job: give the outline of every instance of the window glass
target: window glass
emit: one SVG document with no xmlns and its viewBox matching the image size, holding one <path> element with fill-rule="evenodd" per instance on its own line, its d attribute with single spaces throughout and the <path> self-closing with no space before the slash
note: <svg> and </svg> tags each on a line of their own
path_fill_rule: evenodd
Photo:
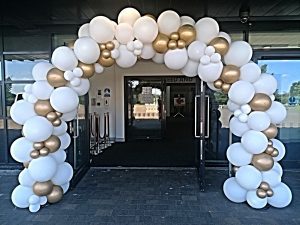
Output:
<svg viewBox="0 0 300 225">
<path fill-rule="evenodd" d="M 10 109 L 13 103 L 18 100 L 22 99 L 22 93 L 24 92 L 24 88 L 27 83 L 21 83 L 15 84 L 17 83 L 10 83 L 5 85 L 6 107 L 6 114 L 9 118 L 10 114 Z"/>
<path fill-rule="evenodd" d="M 4 162 L 4 155 L 7 151 L 6 146 L 4 142 L 6 141 L 6 137 L 4 127 L 4 119 L 0 117 L 0 162 Z"/>
<path fill-rule="evenodd" d="M 69 44 L 67 43 L 72 43 L 74 41 L 78 38 L 77 34 L 66 34 L 62 35 L 54 35 L 53 38 L 53 42 L 52 42 L 53 44 L 52 49 L 54 49 L 60 46 L 66 46 Z"/>
<path fill-rule="evenodd" d="M 7 119 L 7 126 L 8 140 L 8 147 L 9 149 L 11 145 L 17 138 L 22 137 L 22 126 L 16 123 L 11 119 Z M 9 162 L 15 162 L 15 160 L 13 160 L 8 150 L 8 154 Z"/>
<path fill-rule="evenodd" d="M 50 51 L 50 35 L 40 36 L 25 36 L 21 34 L 17 35 L 16 34 L 14 35 L 8 36 L 4 36 L 4 52 L 14 51 Z"/>
</svg>

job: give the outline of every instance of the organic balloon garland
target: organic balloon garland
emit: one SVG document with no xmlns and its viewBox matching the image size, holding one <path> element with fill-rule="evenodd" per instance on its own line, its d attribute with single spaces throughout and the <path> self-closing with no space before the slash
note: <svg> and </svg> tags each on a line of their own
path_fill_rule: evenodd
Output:
<svg viewBox="0 0 300 225">
<path fill-rule="evenodd" d="M 241 142 L 230 145 L 227 151 L 227 158 L 234 166 L 235 176 L 226 180 L 223 187 L 226 197 L 234 202 L 247 202 L 252 208 L 263 208 L 267 203 L 278 208 L 287 206 L 291 201 L 292 195 L 288 186 L 281 182 L 282 169 L 278 161 L 285 156 L 285 146 L 276 138 L 277 130 L 276 125 L 282 122 L 286 116 L 286 109 L 282 104 L 274 100 L 274 93 L 277 87 L 276 79 L 271 75 L 262 73 L 258 65 L 250 61 L 252 54 L 252 47 L 244 41 L 231 42 L 230 35 L 219 31 L 218 23 L 210 17 L 203 18 L 196 22 L 191 17 L 185 16 L 180 17 L 176 12 L 169 10 L 161 13 L 157 20 L 151 15 L 142 16 L 135 8 L 125 8 L 118 16 L 118 24 L 103 16 L 97 16 L 88 23 L 81 26 L 78 32 L 79 37 L 74 43 L 67 46 L 58 47 L 53 53 L 51 63 L 43 62 L 37 64 L 32 72 L 35 83 L 26 85 L 22 100 L 17 101 L 11 108 L 11 117 L 17 124 L 24 125 L 22 131 L 23 137 L 16 139 L 11 146 L 11 155 L 17 161 L 23 163 L 25 168 L 19 175 L 19 184 L 12 193 L 11 200 L 17 207 L 28 208 L 32 212 L 37 212 L 42 204 L 58 202 L 69 187 L 73 172 L 71 165 L 65 161 L 66 157 L 65 149 L 69 146 L 71 139 L 67 131 L 66 121 L 71 121 L 76 117 L 79 97 L 86 94 L 90 87 L 89 78 L 96 73 L 102 73 L 105 68 L 116 64 L 124 69 L 134 66 L 138 59 L 151 59 L 157 63 L 165 64 L 170 69 L 179 70 L 188 77 L 199 76 L 213 90 L 228 93 L 228 108 L 234 115 L 230 121 L 230 129 L 234 135 L 241 137 Z"/>
</svg>

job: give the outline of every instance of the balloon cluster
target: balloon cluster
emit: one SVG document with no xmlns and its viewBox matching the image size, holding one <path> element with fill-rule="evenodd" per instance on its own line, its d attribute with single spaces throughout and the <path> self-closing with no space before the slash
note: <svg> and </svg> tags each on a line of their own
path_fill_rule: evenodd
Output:
<svg viewBox="0 0 300 225">
<path fill-rule="evenodd" d="M 35 83 L 25 86 L 23 100 L 17 101 L 11 108 L 11 117 L 17 123 L 23 126 L 23 137 L 16 139 L 11 146 L 11 155 L 15 160 L 24 164 L 24 169 L 19 176 L 20 185 L 16 187 L 12 193 L 12 201 L 17 207 L 24 208 L 28 207 L 31 212 L 37 212 L 42 204 L 58 202 L 68 189 L 73 173 L 72 167 L 65 161 L 66 155 L 65 150 L 72 140 L 67 132 L 67 122 L 76 118 L 79 97 L 86 94 L 90 87 L 89 79 L 96 73 L 101 74 L 105 68 L 116 64 L 120 67 L 127 68 L 134 66 L 138 58 L 151 59 L 157 63 L 164 64 L 170 69 L 179 70 L 188 77 L 199 76 L 213 90 L 228 93 L 228 109 L 235 115 L 230 121 L 230 129 L 232 133 L 241 138 L 241 142 L 232 144 L 227 151 L 228 160 L 234 165 L 235 175 L 224 182 L 224 193 L 229 199 L 235 202 L 247 201 L 253 208 L 262 208 L 268 203 L 276 207 L 286 207 L 290 202 L 292 197 L 290 189 L 281 181 L 282 169 L 278 162 L 284 157 L 286 147 L 276 138 L 277 132 L 276 125 L 282 122 L 286 115 L 286 109 L 282 104 L 274 100 L 274 93 L 277 87 L 276 79 L 271 75 L 262 73 L 258 65 L 250 61 L 252 54 L 252 47 L 244 41 L 232 42 L 228 34 L 219 30 L 219 25 L 214 19 L 206 17 L 195 22 L 190 16 L 179 16 L 175 11 L 169 10 L 162 12 L 157 19 L 148 14 L 143 16 L 135 8 L 125 8 L 118 14 L 118 24 L 104 16 L 98 16 L 80 27 L 77 40 L 54 50 L 51 59 L 51 63 L 43 62 L 37 64 L 32 72 Z"/>
</svg>

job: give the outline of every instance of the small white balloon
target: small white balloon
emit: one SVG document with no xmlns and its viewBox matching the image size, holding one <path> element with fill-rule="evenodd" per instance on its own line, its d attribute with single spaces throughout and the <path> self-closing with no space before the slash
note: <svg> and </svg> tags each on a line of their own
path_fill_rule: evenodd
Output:
<svg viewBox="0 0 300 225">
<path fill-rule="evenodd" d="M 58 165 L 64 163 L 64 162 L 66 159 L 66 152 L 62 149 L 58 149 L 60 150 L 53 152 L 55 153 L 50 153 L 50 156 L 54 158 L 56 161 Z"/>
<path fill-rule="evenodd" d="M 154 57 L 152 59 L 155 63 L 162 64 L 164 63 L 164 54 L 156 53 L 155 53 Z"/>
<path fill-rule="evenodd" d="M 272 123 L 275 124 L 279 124 L 285 119 L 287 115 L 287 111 L 283 104 L 277 101 L 273 101 L 270 108 L 266 111 L 266 112 L 270 118 Z"/>
<path fill-rule="evenodd" d="M 207 44 L 213 39 L 218 36 L 219 32 L 219 26 L 217 22 L 213 19 L 209 17 L 204 17 L 197 21 L 196 25 L 195 23 L 195 27 L 197 34 L 197 40 L 205 43 L 206 44 Z"/>
<path fill-rule="evenodd" d="M 96 41 L 89 37 L 84 37 L 77 39 L 74 44 L 74 52 L 79 61 L 84 62 L 82 63 L 90 64 L 95 63 L 98 59 L 100 55 L 100 49 Z"/>
<path fill-rule="evenodd" d="M 36 195 L 31 195 L 33 196 L 30 196 L 29 200 L 29 204 L 37 204 L 38 203 L 39 205 L 40 201 L 40 197 Z"/>
<path fill-rule="evenodd" d="M 119 43 L 120 42 L 122 44 L 126 44 L 131 41 L 133 41 L 134 37 L 133 34 L 133 30 L 132 26 L 126 23 L 119 23 L 116 28 L 116 31 L 115 36 Z"/>
<path fill-rule="evenodd" d="M 154 57 L 156 52 L 155 51 L 153 48 L 152 44 L 144 44 L 141 54 L 141 57 L 144 59 L 150 59 Z"/>
<path fill-rule="evenodd" d="M 223 185 L 223 191 L 226 197 L 231 201 L 237 203 L 241 203 L 247 200 L 246 199 L 247 190 L 240 186 L 236 181 L 235 177 L 231 177 L 226 180 Z"/>
<path fill-rule="evenodd" d="M 70 82 L 70 86 L 77 87 L 81 84 L 81 79 L 77 77 L 73 78 Z"/>
<path fill-rule="evenodd" d="M 240 78 L 238 79 L 242 80 L 247 81 L 252 83 L 258 80 L 261 74 L 261 70 L 259 66 L 255 63 L 254 62 L 250 62 L 244 65 L 240 68 Z"/>
<path fill-rule="evenodd" d="M 181 22 L 181 26 L 185 25 L 189 25 L 194 26 L 195 25 L 195 21 L 192 17 L 188 16 L 181 16 L 180 18 Z"/>
<path fill-rule="evenodd" d="M 113 24 L 107 17 L 103 16 L 96 16 L 98 17 L 94 17 L 90 22 L 89 27 L 89 32 L 91 37 L 98 43 L 105 43 L 113 40 L 115 32 L 115 28 Z"/>
<path fill-rule="evenodd" d="M 53 128 L 53 135 L 59 136 L 65 133 L 66 132 L 68 127 L 66 122 L 62 120 L 60 125 L 56 127 Z"/>
<path fill-rule="evenodd" d="M 250 130 L 246 132 L 242 135 L 241 142 L 244 148 L 250 153 L 255 154 L 259 154 L 263 152 L 264 152 L 268 145 L 268 140 L 266 136 L 261 132 L 253 130 Z"/>
<path fill-rule="evenodd" d="M 41 196 L 40 199 L 40 205 L 45 205 L 47 202 L 47 197 L 45 196 Z"/>
<path fill-rule="evenodd" d="M 52 93 L 50 97 L 50 102 L 53 108 L 57 111 L 63 113 L 71 112 L 77 108 L 79 103 L 79 99 L 77 94 L 75 91 L 68 87 L 58 87 L 60 88 L 56 88 Z"/>
<path fill-rule="evenodd" d="M 18 182 L 19 180 L 20 185 L 28 187 L 31 187 L 32 189 L 33 184 L 36 182 L 31 176 L 28 169 L 26 168 L 24 168 L 20 173 L 18 177 Z"/>
<path fill-rule="evenodd" d="M 32 117 L 38 115 L 35 113 L 34 106 L 34 105 L 24 100 L 19 100 L 12 105 L 10 109 L 10 115 L 11 117 L 14 121 L 15 122 L 21 125 L 23 125 L 26 121 Z"/>
<path fill-rule="evenodd" d="M 23 127 L 23 129 L 22 131 L 26 139 L 27 139 L 33 142 L 39 142 L 44 141 L 50 137 L 53 131 L 53 127 L 51 123 L 45 117 L 39 116 L 34 116 L 26 121 Z"/>
<path fill-rule="evenodd" d="M 192 60 L 188 60 L 187 64 L 181 69 L 181 71 L 185 76 L 189 77 L 193 77 L 197 76 L 198 72 L 198 70 L 199 62 L 194 61 Z"/>
<path fill-rule="evenodd" d="M 31 93 L 28 97 L 28 99 L 27 99 L 29 103 L 34 104 L 39 100 L 32 94 Z"/>
<path fill-rule="evenodd" d="M 60 139 L 61 143 L 60 149 L 67 149 L 71 142 L 71 138 L 69 134 L 68 133 L 64 133 L 63 135 L 57 137 Z"/>
<path fill-rule="evenodd" d="M 139 19 L 141 16 L 137 9 L 131 7 L 127 7 L 120 12 L 118 16 L 118 23 L 126 23 L 132 26 L 133 26 L 137 19 Z"/>
<path fill-rule="evenodd" d="M 188 54 L 189 58 L 195 61 L 199 61 L 202 56 L 204 55 L 206 47 L 206 44 L 202 42 L 198 41 L 195 41 L 191 43 L 188 47 Z"/>
<path fill-rule="evenodd" d="M 292 193 L 290 189 L 285 183 L 282 183 L 276 187 L 272 189 L 274 194 L 273 195 L 273 196 L 268 198 L 268 203 L 272 206 L 278 208 L 283 208 L 287 206 L 291 203 L 292 199 Z"/>
<path fill-rule="evenodd" d="M 252 190 L 258 188 L 260 184 L 262 181 L 262 177 L 261 172 L 251 165 L 247 165 L 240 167 L 236 173 L 236 180 L 239 185 L 244 188 L 248 190 Z"/>
<path fill-rule="evenodd" d="M 286 151 L 285 147 L 282 142 L 276 139 L 271 139 L 271 140 L 273 143 L 273 147 L 277 149 L 279 153 L 280 154 L 276 157 L 274 157 L 275 162 L 276 161 L 278 161 L 282 160 L 285 155 Z"/>
<path fill-rule="evenodd" d="M 234 114 L 235 117 L 237 117 L 243 113 L 240 109 L 236 109 L 233 114 Z"/>
<path fill-rule="evenodd" d="M 83 71 L 80 67 L 76 67 L 73 71 L 74 76 L 79 78 L 82 77 L 83 73 Z"/>
<path fill-rule="evenodd" d="M 179 70 L 183 68 L 186 64 L 188 62 L 188 58 L 187 51 L 185 48 L 182 49 L 168 50 L 164 56 L 164 61 L 166 66 L 171 69 L 175 70 Z"/>
<path fill-rule="evenodd" d="M 11 195 L 11 199 L 14 205 L 20 208 L 25 208 L 29 207 L 29 198 L 34 194 L 31 187 L 27 187 L 20 185 L 18 185 L 13 191 Z"/>
<path fill-rule="evenodd" d="M 54 89 L 47 81 L 36 81 L 32 86 L 32 94 L 37 98 L 41 100 L 46 100 L 50 98 L 50 96 Z"/>
<path fill-rule="evenodd" d="M 166 10 L 160 14 L 157 20 L 158 28 L 161 34 L 162 33 L 168 35 L 169 35 L 173 32 L 177 32 L 178 28 L 179 29 L 181 22 L 179 15 L 174 11 L 170 10 Z"/>
<path fill-rule="evenodd" d="M 81 79 L 80 80 L 80 84 L 77 86 L 69 86 L 79 95 L 77 96 L 82 96 L 88 93 L 88 92 L 90 88 L 90 81 L 87 79 L 83 78 Z"/>
<path fill-rule="evenodd" d="M 234 143 L 229 146 L 226 153 L 227 158 L 229 161 L 231 163 L 236 166 L 244 166 L 250 164 L 252 159 L 253 154 L 250 153 L 245 150 L 241 144 L 242 143 Z"/>
<path fill-rule="evenodd" d="M 78 36 L 79 38 L 84 37 L 88 37 L 90 36 L 89 31 L 89 23 L 87 23 L 83 24 L 79 29 L 78 32 Z"/>
<path fill-rule="evenodd" d="M 77 108 L 72 111 L 67 113 L 65 113 L 63 114 L 61 118 L 63 121 L 70 121 L 74 119 L 76 117 L 77 113 Z"/>
<path fill-rule="evenodd" d="M 10 152 L 13 159 L 19 162 L 24 163 L 22 162 L 27 162 L 31 160 L 31 158 L 30 154 L 33 149 L 33 142 L 30 141 L 23 137 L 20 137 L 13 142 L 10 148 Z"/>
<path fill-rule="evenodd" d="M 134 51 L 135 50 L 134 43 L 135 42 L 131 41 L 127 43 L 126 46 L 129 51 Z"/>
<path fill-rule="evenodd" d="M 246 114 L 249 114 L 251 111 L 252 110 L 250 105 L 249 104 L 245 104 L 241 106 L 241 111 Z"/>
<path fill-rule="evenodd" d="M 47 80 L 47 74 L 50 69 L 54 68 L 54 67 L 51 63 L 47 62 L 39 62 L 41 63 L 37 63 L 33 68 L 32 71 L 32 75 L 34 79 L 34 80 L 38 81 Z"/>
<path fill-rule="evenodd" d="M 246 195 L 247 202 L 251 207 L 256 209 L 260 209 L 266 206 L 268 202 L 267 198 L 266 197 L 264 198 L 259 198 L 256 193 L 256 190 L 251 190 L 247 192 L 247 197 Z"/>
<path fill-rule="evenodd" d="M 227 102 L 227 106 L 230 111 L 233 112 L 241 107 L 240 106 L 240 105 L 237 104 L 233 102 L 229 99 Z"/>
<path fill-rule="evenodd" d="M 238 117 L 239 121 L 243 123 L 246 123 L 248 120 L 248 115 L 244 113 L 241 113 Z"/>
<path fill-rule="evenodd" d="M 96 63 L 94 64 L 95 72 L 99 74 L 103 72 L 104 71 L 104 67 L 98 63 Z M 114 49 L 113 51 L 115 51 Z"/>
<path fill-rule="evenodd" d="M 207 46 L 205 49 L 205 55 L 212 56 L 215 52 L 215 48 L 212 46 Z"/>
<path fill-rule="evenodd" d="M 40 206 L 39 202 L 38 204 L 30 204 L 29 207 L 29 211 L 33 213 L 37 212 L 38 210 L 39 212 Z"/>
<path fill-rule="evenodd" d="M 279 173 L 277 171 L 273 170 L 269 170 L 267 171 L 262 171 L 262 173 L 263 181 L 268 183 L 271 187 L 272 188 L 278 186 L 281 182 L 281 177 Z"/>
<path fill-rule="evenodd" d="M 248 123 L 240 122 L 238 118 L 234 117 L 230 119 L 229 126 L 231 132 L 235 135 L 239 137 L 240 137 L 246 132 L 251 129 L 249 127 L 247 124 Z"/>
<path fill-rule="evenodd" d="M 206 65 L 210 64 L 210 57 L 207 55 L 203 55 L 205 56 L 202 56 L 200 60 L 201 64 Z"/>
<path fill-rule="evenodd" d="M 240 80 L 232 84 L 228 94 L 229 99 L 237 104 L 242 105 L 247 103 L 250 102 L 253 97 L 255 93 L 255 90 L 253 85 L 249 82 Z"/>
<path fill-rule="evenodd" d="M 213 63 L 219 63 L 221 60 L 221 55 L 218 53 L 213 53 L 210 58 L 210 61 Z"/>
<path fill-rule="evenodd" d="M 64 77 L 67 81 L 71 81 L 75 76 L 73 72 L 69 70 L 64 72 Z"/>
<path fill-rule="evenodd" d="M 143 43 L 147 43 L 151 44 L 155 39 L 158 33 L 158 26 L 156 22 L 151 18 L 147 16 L 144 16 L 140 18 L 134 23 L 133 30 L 134 37 Z"/>
<path fill-rule="evenodd" d="M 255 87 L 256 93 L 264 93 L 268 95 L 271 95 L 276 91 L 277 87 L 277 82 L 276 78 L 272 75 L 264 73 L 263 73 L 256 82 L 253 83 L 254 87 Z"/>
<path fill-rule="evenodd" d="M 136 40 L 132 43 L 134 43 L 134 49 L 142 49 L 143 48 L 143 44 L 140 40 Z"/>
<path fill-rule="evenodd" d="M 248 63 L 252 56 L 253 51 L 251 47 L 247 42 L 243 41 L 234 41 L 236 42 L 232 42 L 228 51 L 225 55 L 224 57 L 224 61 L 226 65 L 234 65 L 238 67 L 242 67 L 244 65 Z"/>
<path fill-rule="evenodd" d="M 137 60 L 137 56 L 136 56 L 130 51 L 128 51 L 126 45 L 120 45 L 119 50 L 120 55 L 119 56 L 116 60 L 117 65 L 118 65 L 123 68 L 129 68 L 135 65 L 135 64 Z"/>
<path fill-rule="evenodd" d="M 65 162 L 58 166 L 56 174 L 52 177 L 51 181 L 56 185 L 61 185 L 66 183 L 70 181 L 73 175 L 73 169 L 71 165 L 69 163 Z"/>
<path fill-rule="evenodd" d="M 64 46 L 62 46 L 55 49 L 52 55 L 51 61 L 54 66 L 63 71 L 72 70 L 77 66 L 78 62 L 78 61 L 72 49 L 68 47 Z"/>
<path fill-rule="evenodd" d="M 250 128 L 257 131 L 262 131 L 266 129 L 270 126 L 271 121 L 270 118 L 267 113 L 260 111 L 254 111 L 249 114 L 247 123 Z"/>
</svg>

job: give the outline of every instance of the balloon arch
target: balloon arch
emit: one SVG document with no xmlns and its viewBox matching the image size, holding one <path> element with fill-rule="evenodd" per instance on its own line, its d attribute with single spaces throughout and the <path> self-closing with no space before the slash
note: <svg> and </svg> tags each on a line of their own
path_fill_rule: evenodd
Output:
<svg viewBox="0 0 300 225">
<path fill-rule="evenodd" d="M 252 208 L 262 208 L 268 204 L 280 208 L 287 206 L 291 202 L 292 194 L 288 186 L 281 182 L 282 169 L 278 161 L 285 156 L 285 146 L 276 138 L 277 130 L 276 125 L 282 122 L 286 116 L 286 108 L 275 100 L 274 93 L 277 88 L 276 79 L 271 75 L 262 72 L 258 65 L 251 61 L 252 49 L 248 42 L 240 41 L 231 42 L 230 36 L 224 32 L 220 32 L 218 24 L 213 18 L 205 17 L 196 22 L 189 16 L 179 16 L 176 12 L 169 10 L 162 12 L 157 20 L 150 14 L 142 16 L 135 8 L 126 8 L 118 14 L 118 24 L 103 16 L 97 16 L 88 23 L 81 26 L 78 32 L 79 37 L 73 44 L 56 48 L 52 55 L 51 63 L 41 62 L 34 66 L 32 73 L 36 83 L 26 85 L 22 100 L 17 101 L 11 108 L 11 117 L 17 124 L 24 125 L 22 131 L 23 137 L 16 139 L 11 146 L 10 153 L 15 160 L 24 164 L 24 168 L 18 178 L 20 184 L 13 190 L 11 198 L 14 205 L 21 208 L 29 208 L 30 212 L 37 212 L 42 204 L 59 202 L 69 187 L 69 183 L 73 175 L 73 170 L 70 164 L 66 162 L 66 154 L 64 150 L 69 146 L 71 139 L 67 131 L 67 122 L 75 118 L 80 96 L 85 95 L 90 87 L 89 77 L 103 72 L 104 68 L 116 64 L 124 69 L 134 66 L 138 59 L 151 59 L 157 63 L 165 64 L 170 69 L 179 70 L 188 77 L 199 76 L 211 89 L 228 94 L 229 99 L 227 105 L 229 109 L 234 115 L 229 124 L 232 133 L 241 138 L 241 142 L 230 145 L 227 150 L 227 158 L 234 166 L 235 176 L 227 179 L 222 187 L 228 200 L 239 203 L 246 201 Z"/>
</svg>

